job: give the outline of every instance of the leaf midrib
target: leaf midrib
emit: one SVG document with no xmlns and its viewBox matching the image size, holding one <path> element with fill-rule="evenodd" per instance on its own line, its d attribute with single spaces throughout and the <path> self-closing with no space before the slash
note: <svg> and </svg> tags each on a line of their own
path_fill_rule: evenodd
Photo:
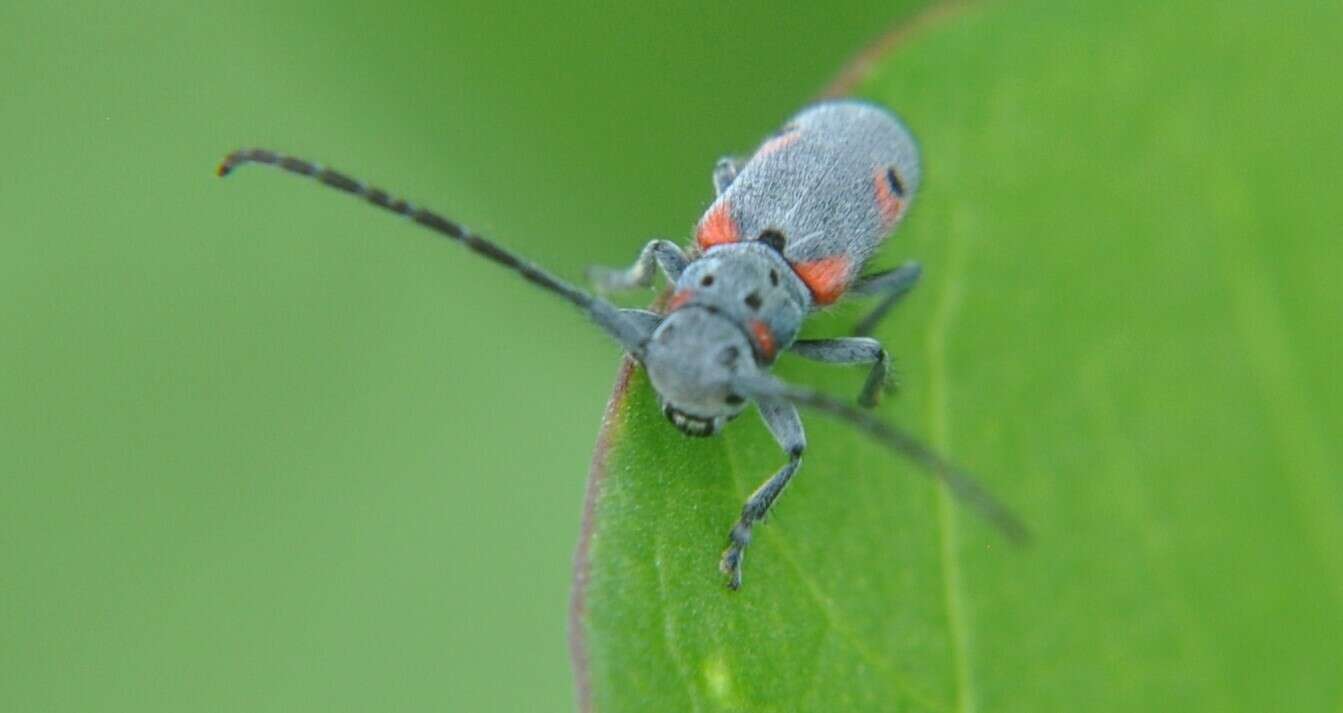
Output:
<svg viewBox="0 0 1343 713">
<path fill-rule="evenodd" d="M 977 709 L 969 660 L 970 623 L 965 608 L 960 562 L 956 555 L 959 542 L 952 495 L 940 482 L 937 486 L 939 546 L 944 604 L 946 611 L 955 684 L 956 709 L 962 713 L 972 713 Z M 947 452 L 950 436 L 946 344 L 950 324 L 955 317 L 961 300 L 960 279 L 966 260 L 965 240 L 959 238 L 953 221 L 953 228 L 947 233 L 948 257 L 943 287 L 929 327 L 927 345 L 929 368 L 929 414 L 932 442 L 937 449 Z"/>
</svg>

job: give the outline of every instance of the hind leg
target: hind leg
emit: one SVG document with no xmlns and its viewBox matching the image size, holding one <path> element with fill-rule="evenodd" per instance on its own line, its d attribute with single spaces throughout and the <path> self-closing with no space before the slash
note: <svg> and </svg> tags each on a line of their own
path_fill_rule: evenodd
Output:
<svg viewBox="0 0 1343 713">
<path fill-rule="evenodd" d="M 873 310 L 857 323 L 852 332 L 855 336 L 866 336 L 870 334 L 896 303 L 900 301 L 918 282 L 922 269 L 918 262 L 908 262 L 898 268 L 862 278 L 851 288 L 851 292 L 857 295 L 875 295 L 883 297 Z"/>
</svg>

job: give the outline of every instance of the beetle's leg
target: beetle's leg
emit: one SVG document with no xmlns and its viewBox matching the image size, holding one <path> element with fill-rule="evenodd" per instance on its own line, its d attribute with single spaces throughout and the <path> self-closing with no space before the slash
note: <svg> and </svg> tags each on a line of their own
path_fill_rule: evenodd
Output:
<svg viewBox="0 0 1343 713">
<path fill-rule="evenodd" d="M 842 338 L 797 341 L 790 347 L 790 351 L 810 360 L 836 364 L 873 364 L 858 399 L 860 405 L 870 408 L 876 405 L 880 394 L 887 383 L 889 375 L 889 356 L 878 341 L 868 337 L 848 337 Z"/>
<path fill-rule="evenodd" d="M 741 587 L 741 568 L 745 549 L 750 542 L 754 525 L 764 518 L 774 502 L 788 484 L 800 465 L 801 457 L 806 445 L 805 433 L 798 412 L 792 403 L 781 400 L 769 399 L 758 401 L 757 406 L 769 430 L 779 444 L 789 454 L 789 462 L 753 492 L 744 505 L 739 520 L 729 533 L 729 544 L 721 559 L 720 569 L 728 578 L 728 587 L 735 590 Z"/>
<path fill-rule="evenodd" d="M 741 159 L 734 157 L 723 157 L 718 160 L 713 171 L 713 182 L 716 195 L 723 194 L 735 179 L 742 165 Z"/>
<path fill-rule="evenodd" d="M 870 334 L 893 306 L 915 286 L 921 274 L 921 265 L 916 262 L 907 262 L 898 268 L 862 278 L 849 290 L 856 295 L 881 295 L 882 299 L 872 311 L 857 323 L 852 332 L 855 336 L 865 336 Z"/>
<path fill-rule="evenodd" d="M 588 277 L 598 292 L 610 292 L 651 286 L 653 280 L 655 264 L 673 284 L 679 277 L 689 263 L 689 259 L 678 245 L 666 239 L 655 239 L 646 244 L 633 265 L 623 270 L 606 267 L 595 266 L 588 268 Z"/>
</svg>

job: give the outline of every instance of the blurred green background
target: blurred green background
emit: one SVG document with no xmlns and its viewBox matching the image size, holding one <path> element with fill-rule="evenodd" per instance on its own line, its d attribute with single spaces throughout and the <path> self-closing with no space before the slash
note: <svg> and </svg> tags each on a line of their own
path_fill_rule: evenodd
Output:
<svg viewBox="0 0 1343 713">
<path fill-rule="evenodd" d="M 338 166 L 457 217 L 572 279 L 589 263 L 625 263 L 651 234 L 683 238 L 710 198 L 709 169 L 720 154 L 746 149 L 817 91 L 848 57 L 916 3 L 853 0 L 781 6 L 768 2 L 591 5 L 296 3 L 6 3 L 0 6 L 0 148 L 0 685 L 0 710 L 568 710 L 573 702 L 565 639 L 569 571 L 589 457 L 619 353 L 566 307 L 459 249 L 345 198 L 267 171 L 247 171 L 224 183 L 212 177 L 214 162 L 235 145 L 271 146 Z"/>
</svg>

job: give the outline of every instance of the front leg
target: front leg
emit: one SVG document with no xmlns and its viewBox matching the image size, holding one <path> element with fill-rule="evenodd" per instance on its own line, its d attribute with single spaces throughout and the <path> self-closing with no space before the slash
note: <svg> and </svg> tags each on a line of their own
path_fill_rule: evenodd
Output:
<svg viewBox="0 0 1343 713">
<path fill-rule="evenodd" d="M 873 364 L 872 368 L 858 398 L 858 404 L 870 408 L 876 405 L 889 377 L 889 356 L 878 341 L 868 337 L 849 337 L 843 338 L 812 340 L 799 340 L 790 347 L 791 351 L 807 359 L 834 364 Z"/>
<path fill-rule="evenodd" d="M 679 246 L 666 239 L 656 239 L 647 243 L 632 266 L 624 270 L 595 266 L 588 268 L 588 277 L 598 292 L 610 292 L 651 286 L 655 264 L 669 280 L 674 284 L 689 263 L 689 259 Z"/>
<path fill-rule="evenodd" d="M 743 506 L 739 520 L 729 533 L 729 545 L 723 554 L 719 568 L 728 578 L 727 586 L 735 591 L 741 587 L 741 568 L 745 549 L 750 542 L 754 525 L 764 518 L 774 502 L 788 484 L 800 465 L 801 457 L 806 445 L 805 435 L 797 409 L 789 402 L 778 400 L 761 400 L 757 405 L 764 421 L 777 442 L 789 454 L 789 462 L 764 483 L 751 495 Z"/>
</svg>

